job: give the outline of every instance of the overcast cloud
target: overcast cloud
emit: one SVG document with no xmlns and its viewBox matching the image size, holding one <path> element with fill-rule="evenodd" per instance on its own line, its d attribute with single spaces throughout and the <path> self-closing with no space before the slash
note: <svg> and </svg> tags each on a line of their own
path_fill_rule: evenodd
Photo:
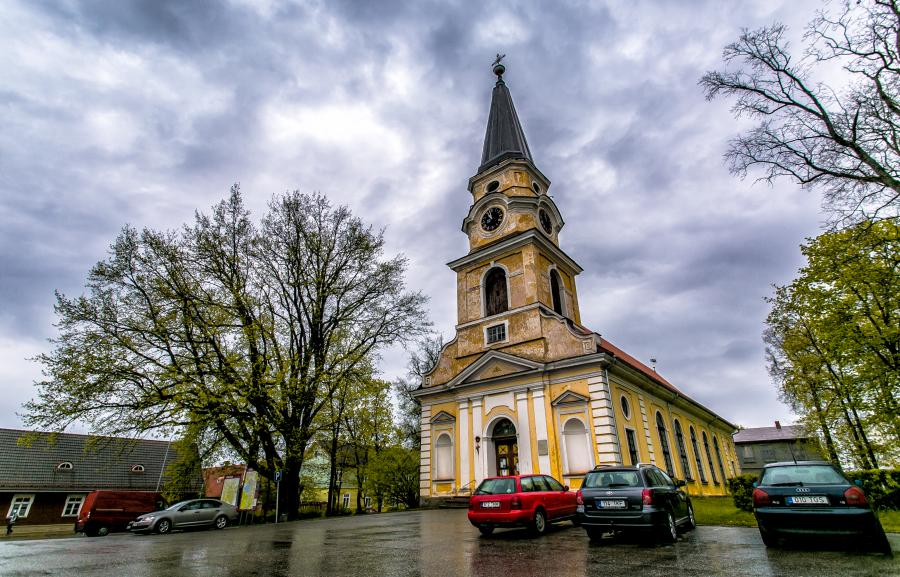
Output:
<svg viewBox="0 0 900 577">
<path fill-rule="evenodd" d="M 820 230 L 819 198 L 785 181 L 771 187 L 730 177 L 721 160 L 727 141 L 744 126 L 731 118 L 728 101 L 706 102 L 696 82 L 705 71 L 720 66 L 721 49 L 741 31 L 782 20 L 798 36 L 819 5 L 814 1 L 542 2 L 285 2 L 244 0 L 217 2 L 150 1 L 9 1 L 0 6 L 0 339 L 0 427 L 22 426 L 16 412 L 32 396 L 41 368 L 26 359 L 47 350 L 54 330 L 53 291 L 80 294 L 89 267 L 101 258 L 123 224 L 173 229 L 225 196 L 232 183 L 240 182 L 248 204 L 258 218 L 272 194 L 287 190 L 320 191 L 386 231 L 389 251 L 409 256 L 408 285 L 429 295 L 432 320 L 448 340 L 455 324 L 455 275 L 444 265 L 469 249 L 459 226 L 472 200 L 465 186 L 479 164 L 492 84 L 491 63 L 496 52 L 506 53 L 507 80 L 537 166 L 554 182 L 550 190 L 566 221 L 560 244 L 586 271 L 577 279 L 583 323 L 640 359 L 658 358 L 660 372 L 684 391 L 733 422 L 753 427 L 791 418 L 766 375 L 761 335 L 771 283 L 788 283 L 802 262 L 797 245 Z M 405 352 L 395 349 L 383 354 L 382 373 L 389 379 L 404 372 Z"/>
</svg>

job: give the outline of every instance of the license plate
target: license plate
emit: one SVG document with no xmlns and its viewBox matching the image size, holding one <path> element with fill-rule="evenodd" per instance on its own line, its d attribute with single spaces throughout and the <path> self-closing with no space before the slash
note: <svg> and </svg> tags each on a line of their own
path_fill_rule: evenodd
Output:
<svg viewBox="0 0 900 577">
<path fill-rule="evenodd" d="M 496 501 L 486 501 L 481 504 L 482 508 L 499 508 L 500 506 L 500 502 Z"/>
<path fill-rule="evenodd" d="M 626 508 L 626 500 L 600 500 L 598 505 L 602 508 L 617 509 L 622 509 Z"/>
<path fill-rule="evenodd" d="M 788 505 L 795 504 L 805 505 L 808 504 L 821 504 L 825 505 L 829 504 L 828 498 L 825 496 L 790 496 L 786 498 Z"/>
</svg>

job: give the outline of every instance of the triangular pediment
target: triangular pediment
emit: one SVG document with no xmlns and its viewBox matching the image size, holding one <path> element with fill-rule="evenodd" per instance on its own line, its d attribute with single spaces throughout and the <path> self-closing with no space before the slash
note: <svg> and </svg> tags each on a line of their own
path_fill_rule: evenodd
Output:
<svg viewBox="0 0 900 577">
<path fill-rule="evenodd" d="M 451 387 L 510 375 L 527 371 L 541 369 L 543 364 L 497 351 L 489 351 L 470 365 L 448 383 Z"/>
<path fill-rule="evenodd" d="M 589 399 L 582 395 L 570 391 L 566 391 L 554 399 L 551 403 L 554 406 L 565 404 L 578 404 L 587 403 Z"/>
<path fill-rule="evenodd" d="M 444 411 L 440 411 L 429 420 L 433 424 L 453 422 L 456 420 L 454 416 Z"/>
</svg>

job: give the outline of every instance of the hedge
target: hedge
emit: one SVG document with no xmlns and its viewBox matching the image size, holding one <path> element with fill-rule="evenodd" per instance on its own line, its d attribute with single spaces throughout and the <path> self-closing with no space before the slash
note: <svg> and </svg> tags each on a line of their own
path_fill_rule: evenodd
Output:
<svg viewBox="0 0 900 577">
<path fill-rule="evenodd" d="M 727 480 L 728 488 L 731 493 L 734 505 L 737 509 L 752 512 L 753 508 L 752 499 L 753 483 L 757 481 L 757 477 L 752 474 L 743 474 Z"/>
</svg>

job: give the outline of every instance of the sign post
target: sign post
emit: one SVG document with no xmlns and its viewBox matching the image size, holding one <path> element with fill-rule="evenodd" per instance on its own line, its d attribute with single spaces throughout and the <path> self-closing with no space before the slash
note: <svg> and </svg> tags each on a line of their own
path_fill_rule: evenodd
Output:
<svg viewBox="0 0 900 577">
<path fill-rule="evenodd" d="M 277 524 L 279 520 L 279 515 L 280 493 L 280 483 L 282 475 L 281 471 L 277 470 L 275 473 L 276 491 L 276 512 L 275 523 Z"/>
</svg>

